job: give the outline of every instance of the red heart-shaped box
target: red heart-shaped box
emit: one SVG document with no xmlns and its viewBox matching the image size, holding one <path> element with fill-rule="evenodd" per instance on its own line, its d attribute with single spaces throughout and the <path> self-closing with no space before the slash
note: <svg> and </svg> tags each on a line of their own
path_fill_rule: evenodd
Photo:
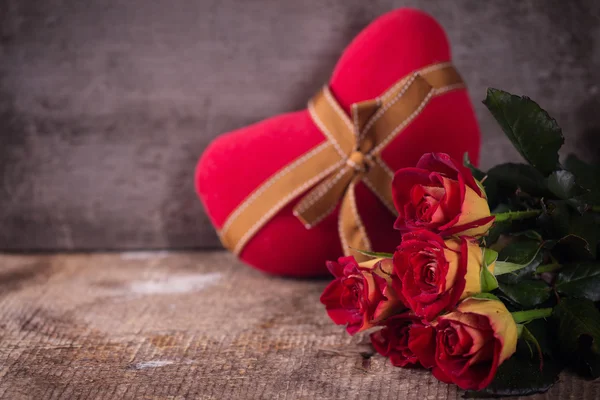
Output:
<svg viewBox="0 0 600 400">
<path fill-rule="evenodd" d="M 327 139 L 312 121 L 307 109 L 277 116 L 244 128 L 222 135 L 212 142 L 199 161 L 196 172 L 196 188 L 210 218 L 217 229 L 221 228 L 229 215 L 263 182 L 291 162 Z M 330 90 L 348 115 L 352 104 L 378 97 L 397 81 L 414 71 L 432 64 L 450 61 L 451 57 L 447 38 L 442 28 L 431 16 L 415 9 L 399 9 L 381 16 L 361 32 L 346 49 L 337 64 L 329 84 Z M 301 195 L 279 212 L 249 241 L 240 254 L 242 260 L 260 270 L 274 274 L 301 277 L 316 276 L 326 274 L 325 261 L 337 259 L 342 253 L 338 230 L 337 209 L 314 228 L 307 230 L 291 211 Z M 392 170 L 414 165 L 424 152 L 446 152 L 459 161 L 467 151 L 475 163 L 479 158 L 480 134 L 473 108 L 466 89 L 459 89 L 434 97 L 415 120 L 383 150 L 381 157 Z M 356 188 L 357 207 L 371 241 L 373 250 L 391 252 L 399 244 L 400 234 L 392 228 L 395 217 L 362 182 Z"/>
</svg>

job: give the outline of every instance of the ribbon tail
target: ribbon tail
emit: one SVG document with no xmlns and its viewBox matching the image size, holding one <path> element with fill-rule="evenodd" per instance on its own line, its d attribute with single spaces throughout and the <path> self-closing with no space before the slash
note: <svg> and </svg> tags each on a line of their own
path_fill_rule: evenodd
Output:
<svg viewBox="0 0 600 400">
<path fill-rule="evenodd" d="M 294 215 L 309 229 L 315 226 L 334 211 L 339 201 L 344 195 L 355 174 L 355 170 L 351 167 L 346 165 L 314 188 L 307 194 L 302 199 L 294 208 Z"/>
<path fill-rule="evenodd" d="M 398 215 L 397 211 L 395 208 L 391 189 L 394 175 L 394 173 L 380 157 L 376 156 L 373 164 L 363 179 L 363 183 L 370 189 L 394 216 Z"/>
<path fill-rule="evenodd" d="M 371 244 L 357 209 L 355 194 L 355 185 L 360 181 L 360 177 L 355 177 L 350 184 L 342 200 L 339 213 L 338 229 L 343 251 L 345 255 L 353 255 L 358 262 L 369 261 L 371 258 L 355 250 L 372 251 Z"/>
</svg>

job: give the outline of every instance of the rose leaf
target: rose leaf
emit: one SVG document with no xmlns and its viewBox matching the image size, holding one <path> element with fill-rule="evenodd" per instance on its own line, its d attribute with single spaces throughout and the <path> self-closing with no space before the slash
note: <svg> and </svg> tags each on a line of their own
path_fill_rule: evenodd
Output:
<svg viewBox="0 0 600 400">
<path fill-rule="evenodd" d="M 480 181 L 484 178 L 486 174 L 473 165 L 472 164 L 470 160 L 469 156 L 467 152 L 465 152 L 463 158 L 463 165 L 468 168 L 471 172 L 474 178 Z"/>
<path fill-rule="evenodd" d="M 495 265 L 494 273 L 496 276 L 515 272 L 524 268 L 531 264 L 535 259 L 541 247 L 538 243 L 536 247 L 532 241 L 523 241 L 521 242 L 517 242 L 507 248 L 504 249 L 503 255 L 508 259 L 514 260 L 519 262 L 503 261 L 497 261 Z"/>
<path fill-rule="evenodd" d="M 558 322 L 558 343 L 563 354 L 572 361 L 575 366 L 583 370 L 592 377 L 596 377 L 600 375 L 600 313 L 592 301 L 583 299 L 563 298 L 554 309 L 553 316 Z"/>
<path fill-rule="evenodd" d="M 535 102 L 526 96 L 520 97 L 498 89 L 489 88 L 483 104 L 487 107 L 520 154 L 532 165 L 545 175 L 548 175 L 558 167 L 558 151 L 564 142 L 561 128 L 553 118 Z"/>
<path fill-rule="evenodd" d="M 493 181 L 497 187 L 497 191 L 503 196 L 509 197 L 513 195 L 518 191 L 523 192 L 535 197 L 543 197 L 551 194 L 547 187 L 544 175 L 532 166 L 526 164 L 512 163 L 506 163 L 492 167 L 487 174 L 489 179 Z"/>
<path fill-rule="evenodd" d="M 523 265 L 524 264 L 526 265 L 533 262 L 540 249 L 540 243 L 536 240 L 519 240 L 511 243 L 500 251 L 498 258 L 500 261 Z"/>
<path fill-rule="evenodd" d="M 515 284 L 533 275 L 534 271 L 540 264 L 542 260 L 542 253 L 540 250 L 540 243 L 536 240 L 518 240 L 509 244 L 500 251 L 498 259 L 503 263 L 509 264 L 499 264 L 499 269 L 497 273 L 499 281 L 506 284 Z M 512 264 L 521 265 L 526 265 L 522 268 L 518 268 L 505 274 L 503 270 L 504 266 L 511 268 Z"/>
<path fill-rule="evenodd" d="M 587 214 L 585 215 L 577 215 L 572 217 L 569 226 L 569 234 L 577 236 L 583 239 L 588 244 L 584 247 L 594 259 L 596 256 L 597 245 L 600 240 L 600 227 L 595 214 Z"/>
<path fill-rule="evenodd" d="M 592 263 L 582 263 L 570 265 L 565 265 L 557 276 L 555 283 L 555 289 L 560 293 L 571 297 L 582 298 L 594 301 L 600 301 L 600 263 L 594 262 Z"/>
<path fill-rule="evenodd" d="M 489 398 L 501 396 L 522 396 L 537 393 L 541 393 L 545 392 L 557 381 L 559 372 L 563 368 L 558 362 L 552 359 L 545 360 L 543 367 L 540 371 L 539 357 L 531 354 L 525 340 L 520 339 L 518 343 L 518 348 L 516 353 L 502 364 L 498 368 L 495 378 L 488 387 L 479 392 L 467 391 L 464 396 L 466 398 Z"/>
<path fill-rule="evenodd" d="M 549 299 L 551 294 L 551 289 L 546 284 L 546 283 L 540 280 L 524 280 L 513 285 L 501 283 L 499 283 L 499 288 L 506 297 L 514 303 L 525 308 L 529 308 L 534 307 L 543 303 Z"/>
<path fill-rule="evenodd" d="M 565 161 L 564 168 L 574 174 L 575 176 L 576 183 L 588 191 L 589 192 L 581 196 L 581 200 L 588 203 L 596 204 L 600 203 L 600 166 L 596 165 L 591 165 L 581 160 L 574 155 L 569 155 Z"/>
<path fill-rule="evenodd" d="M 496 296 L 490 293 L 477 293 L 470 296 L 471 298 L 482 299 L 493 300 L 500 301 L 500 299 Z"/>
<path fill-rule="evenodd" d="M 532 335 L 536 338 L 544 356 L 550 357 L 554 357 L 555 350 L 556 344 L 555 331 L 552 326 L 552 322 L 549 318 L 547 319 L 538 319 L 531 321 L 526 324 L 527 328 Z"/>
<path fill-rule="evenodd" d="M 567 200 L 581 195 L 585 193 L 585 191 L 581 186 L 576 183 L 576 178 L 574 174 L 566 170 L 559 170 L 553 172 L 547 179 L 547 186 L 552 193 L 560 199 Z"/>
<path fill-rule="evenodd" d="M 577 261 L 592 261 L 594 258 L 591 252 L 591 249 L 589 243 L 581 237 L 573 234 L 568 234 L 557 241 L 546 241 L 547 248 L 551 250 L 553 256 L 560 262 L 567 263 Z"/>
</svg>

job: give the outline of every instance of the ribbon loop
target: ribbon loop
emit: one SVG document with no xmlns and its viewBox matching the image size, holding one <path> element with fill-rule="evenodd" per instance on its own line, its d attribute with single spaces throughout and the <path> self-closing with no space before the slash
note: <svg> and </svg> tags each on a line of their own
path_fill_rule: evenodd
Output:
<svg viewBox="0 0 600 400">
<path fill-rule="evenodd" d="M 354 132 L 357 137 L 359 137 L 363 129 L 368 122 L 379 109 L 380 109 L 381 103 L 379 99 L 375 99 L 352 104 L 351 108 L 355 132 Z"/>
<path fill-rule="evenodd" d="M 348 164 L 344 164 L 339 170 L 309 192 L 294 208 L 294 215 L 300 219 L 307 229 L 314 227 L 326 217 L 333 212 L 339 201 L 347 191 L 349 185 L 355 176 L 362 173 L 357 171 Z"/>
<path fill-rule="evenodd" d="M 278 171 L 253 192 L 232 212 L 223 225 L 219 235 L 224 246 L 238 255 L 247 243 L 274 215 L 300 195 L 310 189 L 294 207 L 294 214 L 308 230 L 316 225 L 339 206 L 338 228 L 343 249 L 346 255 L 353 254 L 360 262 L 367 257 L 351 249 L 371 250 L 371 245 L 358 211 L 355 196 L 355 186 L 362 182 L 371 190 L 392 213 L 396 212 L 393 206 L 391 187 L 393 172 L 380 157 L 382 150 L 418 116 L 432 97 L 457 89 L 465 88 L 463 82 L 450 62 L 427 66 L 399 80 L 378 98 L 353 104 L 350 118 L 335 99 L 329 88 L 325 87 L 311 99 L 308 105 L 308 111 L 313 121 L 325 137 L 325 141 Z"/>
<path fill-rule="evenodd" d="M 360 177 L 356 177 L 350 184 L 346 193 L 341 202 L 338 220 L 338 230 L 343 250 L 346 255 L 352 254 L 358 262 L 367 261 L 369 257 L 354 250 L 372 251 L 371 244 L 365 228 L 357 208 L 355 193 L 355 186 L 360 181 Z"/>
</svg>

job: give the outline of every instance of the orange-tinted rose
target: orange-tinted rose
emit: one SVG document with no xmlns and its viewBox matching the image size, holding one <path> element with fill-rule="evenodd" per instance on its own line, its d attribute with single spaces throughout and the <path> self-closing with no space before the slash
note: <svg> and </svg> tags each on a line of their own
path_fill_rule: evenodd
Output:
<svg viewBox="0 0 600 400">
<path fill-rule="evenodd" d="M 516 351 L 517 335 L 517 327 L 511 315 L 502 302 L 495 300 L 469 298 L 460 303 L 455 311 L 439 317 L 435 326 L 436 344 L 434 374 L 440 380 L 457 384 L 461 388 L 469 390 L 481 390 L 491 383 L 496 373 L 498 367 Z"/>
<path fill-rule="evenodd" d="M 393 268 L 392 259 L 376 259 L 358 264 L 354 257 L 342 257 L 336 262 L 328 262 L 327 267 L 336 279 L 329 284 L 322 294 L 320 300 L 325 305 L 327 313 L 334 323 L 347 326 L 347 332 L 351 335 L 374 326 L 389 316 L 406 308 L 395 294 L 391 284 L 391 276 Z"/>
<path fill-rule="evenodd" d="M 464 237 L 444 240 L 441 236 L 429 231 L 422 230 L 404 234 L 400 245 L 394 254 L 394 275 L 393 285 L 396 292 L 403 302 L 418 316 L 430 321 L 434 319 L 443 311 L 451 311 L 460 300 L 481 291 L 480 275 L 483 262 L 483 256 L 482 249 L 474 242 Z M 493 265 L 488 268 L 493 272 Z"/>
<path fill-rule="evenodd" d="M 418 317 L 408 311 L 401 314 L 395 315 L 385 320 L 384 328 L 370 335 L 374 349 L 380 354 L 390 359 L 393 366 L 402 367 L 416 364 L 418 360 L 414 353 L 409 347 L 409 343 L 416 338 L 412 333 L 415 328 L 422 326 Z"/>
<path fill-rule="evenodd" d="M 397 171 L 394 178 L 392 187 L 394 203 L 399 215 L 395 223 L 394 227 L 404 232 L 422 229 L 426 229 L 439 233 L 444 237 L 457 234 L 477 237 L 485 234 L 492 225 L 494 217 L 490 215 L 490 210 L 485 195 L 474 179 L 470 171 L 461 165 L 454 162 L 446 153 L 429 153 L 422 156 L 415 168 L 404 168 Z"/>
</svg>

